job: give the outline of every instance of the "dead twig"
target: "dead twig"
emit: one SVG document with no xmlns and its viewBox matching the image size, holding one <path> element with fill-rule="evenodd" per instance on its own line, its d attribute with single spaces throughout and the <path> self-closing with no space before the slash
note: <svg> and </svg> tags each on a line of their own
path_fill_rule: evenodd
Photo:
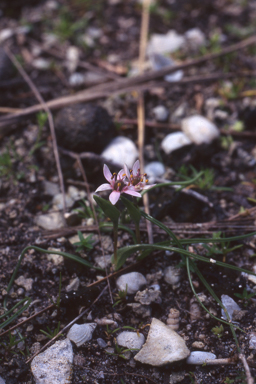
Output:
<svg viewBox="0 0 256 384">
<path fill-rule="evenodd" d="M 61 190 L 63 197 L 63 202 L 64 212 L 66 211 L 65 192 L 63 175 L 62 173 L 58 151 L 54 125 L 52 114 L 49 108 L 42 97 L 37 88 L 31 79 L 27 74 L 19 63 L 11 52 L 8 47 L 5 47 L 5 51 L 8 56 L 15 66 L 34 94 L 36 98 L 39 102 L 42 108 L 47 114 L 50 129 L 52 138 L 53 145 L 53 149 L 56 163 L 58 174 Z"/>
<path fill-rule="evenodd" d="M 46 104 L 49 109 L 53 109 L 60 108 L 64 106 L 76 103 L 90 101 L 107 96 L 117 92 L 127 92 L 135 88 L 137 89 L 141 86 L 147 89 L 153 85 L 151 84 L 142 84 L 159 79 L 169 74 L 181 69 L 186 69 L 193 66 L 198 66 L 205 63 L 207 61 L 212 60 L 242 49 L 256 43 L 256 36 L 252 36 L 238 43 L 234 44 L 222 49 L 220 52 L 208 54 L 200 58 L 188 61 L 179 65 L 171 67 L 167 67 L 157 71 L 151 71 L 145 74 L 132 78 L 119 79 L 108 83 L 95 86 L 77 93 L 71 96 L 66 96 L 48 101 Z M 42 105 L 40 104 L 31 107 L 25 108 L 22 112 L 14 114 L 10 114 L 0 117 L 0 128 L 5 126 L 7 122 L 11 124 L 15 118 L 29 115 L 37 112 L 42 109 Z M 184 78 L 180 83 L 184 83 Z"/>
<path fill-rule="evenodd" d="M 254 384 L 254 380 L 252 376 L 251 375 L 249 367 L 246 359 L 244 354 L 241 353 L 238 355 L 244 367 L 245 372 L 247 381 L 247 384 Z"/>
<path fill-rule="evenodd" d="M 74 319 L 68 324 L 55 336 L 47 343 L 36 353 L 26 361 L 26 365 L 27 364 L 33 360 L 35 356 L 36 356 L 44 350 L 54 341 L 65 331 L 88 312 L 90 311 L 90 310 L 103 294 L 105 291 L 107 287 L 106 285 L 105 287 L 102 291 L 97 297 L 91 305 L 82 312 Z"/>
</svg>

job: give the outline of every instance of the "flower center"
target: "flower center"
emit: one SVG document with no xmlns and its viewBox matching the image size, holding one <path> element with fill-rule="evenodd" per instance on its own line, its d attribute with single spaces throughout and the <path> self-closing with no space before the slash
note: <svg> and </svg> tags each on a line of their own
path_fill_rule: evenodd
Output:
<svg viewBox="0 0 256 384">
<path fill-rule="evenodd" d="M 114 185 L 113 189 L 117 191 L 121 191 L 125 186 L 124 182 L 121 180 L 117 180 L 114 184 Z"/>
</svg>

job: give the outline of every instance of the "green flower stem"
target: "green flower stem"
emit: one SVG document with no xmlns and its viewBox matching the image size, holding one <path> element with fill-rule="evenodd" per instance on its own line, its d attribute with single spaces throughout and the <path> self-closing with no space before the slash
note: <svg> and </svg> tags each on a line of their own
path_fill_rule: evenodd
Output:
<svg viewBox="0 0 256 384">
<path fill-rule="evenodd" d="M 117 249 L 118 233 L 118 223 L 113 222 L 113 231 L 114 247 L 114 264 L 116 267 L 117 263 Z"/>
</svg>

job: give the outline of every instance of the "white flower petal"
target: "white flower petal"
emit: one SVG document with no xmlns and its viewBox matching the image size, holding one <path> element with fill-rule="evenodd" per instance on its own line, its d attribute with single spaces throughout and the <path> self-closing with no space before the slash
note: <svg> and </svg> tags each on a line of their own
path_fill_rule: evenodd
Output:
<svg viewBox="0 0 256 384">
<path fill-rule="evenodd" d="M 110 190 L 112 190 L 112 188 L 110 184 L 105 183 L 105 184 L 100 185 L 96 190 L 95 192 Z"/>
<path fill-rule="evenodd" d="M 120 197 L 121 193 L 117 191 L 113 191 L 110 195 L 109 198 L 110 202 L 114 205 L 116 204 Z"/>
<path fill-rule="evenodd" d="M 112 179 L 112 174 L 107 165 L 105 164 L 104 163 L 103 172 L 104 176 L 109 183 L 111 183 Z"/>
</svg>

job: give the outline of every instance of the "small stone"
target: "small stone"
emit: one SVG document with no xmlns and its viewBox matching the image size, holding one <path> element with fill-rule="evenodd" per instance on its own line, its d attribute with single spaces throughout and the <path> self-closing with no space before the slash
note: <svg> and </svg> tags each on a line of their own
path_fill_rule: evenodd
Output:
<svg viewBox="0 0 256 384">
<path fill-rule="evenodd" d="M 51 61 L 43 58 L 38 58 L 34 59 L 31 63 L 31 65 L 35 68 L 39 70 L 45 70 L 49 69 L 51 65 Z"/>
<path fill-rule="evenodd" d="M 169 113 L 169 112 L 166 107 L 162 105 L 159 105 L 155 107 L 152 111 L 157 121 L 162 122 L 167 120 Z"/>
<path fill-rule="evenodd" d="M 161 296 L 161 291 L 159 290 L 149 289 L 147 288 L 143 291 L 138 291 L 135 296 L 134 299 L 134 300 L 139 302 L 143 305 L 149 305 L 153 302 L 160 304 L 161 304 L 162 301 Z"/>
<path fill-rule="evenodd" d="M 56 195 L 60 192 L 60 188 L 59 188 L 58 184 L 45 180 L 43 182 L 43 186 L 45 195 L 47 195 L 52 196 L 52 197 Z"/>
<path fill-rule="evenodd" d="M 249 349 L 255 349 L 256 351 L 256 332 L 252 332 L 249 336 Z"/>
<path fill-rule="evenodd" d="M 150 55 L 150 60 L 152 67 L 154 70 L 158 70 L 162 69 L 166 67 L 171 67 L 176 65 L 174 61 L 170 58 L 163 55 L 156 53 L 154 53 Z M 178 81 L 182 79 L 183 75 L 183 71 L 182 70 L 178 70 L 164 77 L 165 81 L 170 82 Z"/>
<path fill-rule="evenodd" d="M 75 46 L 69 46 L 66 51 L 66 64 L 68 71 L 72 73 L 73 72 L 76 70 L 79 60 L 79 49 Z"/>
<path fill-rule="evenodd" d="M 66 288 L 66 292 L 75 291 L 77 291 L 80 285 L 80 281 L 79 277 L 77 277 L 73 279 Z"/>
<path fill-rule="evenodd" d="M 212 360 L 216 359 L 216 355 L 212 353 L 208 352 L 200 351 L 193 351 L 188 358 L 187 356 L 186 363 L 189 364 L 196 365 L 200 365 L 204 364 L 207 360 Z"/>
<path fill-rule="evenodd" d="M 147 284 L 146 278 L 140 273 L 138 272 L 130 272 L 132 273 L 125 274 L 120 276 L 116 281 L 117 290 L 124 291 L 127 289 L 127 294 L 133 294 L 137 292 L 140 288 Z"/>
<path fill-rule="evenodd" d="M 78 153 L 88 151 L 98 153 L 100 153 L 115 135 L 115 128 L 111 118 L 106 110 L 99 106 L 91 104 L 74 104 L 61 109 L 58 113 L 55 120 L 55 125 L 57 140 L 59 145 L 65 148 Z"/>
<path fill-rule="evenodd" d="M 169 134 L 163 139 L 161 143 L 161 147 L 163 150 L 167 155 L 178 149 L 192 144 L 192 142 L 188 136 L 185 133 L 181 132 L 174 132 L 176 133 L 171 133 Z"/>
<path fill-rule="evenodd" d="M 202 349 L 206 346 L 205 345 L 204 343 L 199 341 L 196 341 L 192 343 L 191 347 L 198 349 Z"/>
<path fill-rule="evenodd" d="M 149 184 L 153 184 L 157 178 L 159 178 L 163 176 L 165 172 L 165 168 L 162 162 L 154 161 L 149 163 L 145 166 L 144 170 L 147 175 L 148 181 L 149 179 Z"/>
<path fill-rule="evenodd" d="M 141 348 L 145 341 L 145 339 L 144 335 L 140 333 L 138 334 L 134 332 L 124 331 L 117 336 L 117 344 L 123 347 L 125 347 L 129 349 L 141 349 Z"/>
<path fill-rule="evenodd" d="M 226 309 L 231 320 L 232 322 L 233 318 L 232 318 L 234 310 L 241 311 L 241 309 L 237 303 L 230 297 L 227 295 L 223 295 L 222 294 L 221 299 L 223 305 Z M 226 321 L 227 319 L 227 318 L 223 309 L 221 311 L 222 316 Z"/>
<path fill-rule="evenodd" d="M 105 348 L 109 345 L 105 342 L 106 341 L 101 338 L 98 338 L 97 341 L 98 345 L 102 348 Z"/>
<path fill-rule="evenodd" d="M 181 122 L 181 128 L 182 130 L 192 142 L 198 145 L 205 143 L 208 144 L 212 142 L 215 139 L 219 137 L 220 133 L 218 129 L 215 124 L 214 124 L 204 117 L 199 115 L 195 115 L 184 119 Z"/>
<path fill-rule="evenodd" d="M 75 72 L 71 74 L 68 81 L 69 81 L 70 86 L 74 87 L 83 85 L 85 81 L 85 76 L 83 74 Z"/>
<path fill-rule="evenodd" d="M 62 255 L 54 254 L 47 254 L 47 258 L 48 260 L 53 262 L 56 266 L 60 265 L 64 263 L 64 257 Z M 49 248 L 46 250 L 51 251 L 60 251 L 60 249 L 56 248 Z"/>
<path fill-rule="evenodd" d="M 235 321 L 241 321 L 248 313 L 248 311 L 246 310 L 234 310 L 232 316 L 232 320 Z"/>
<path fill-rule="evenodd" d="M 165 268 L 164 273 L 164 278 L 165 282 L 171 285 L 173 289 L 177 288 L 180 282 L 181 276 L 181 269 L 174 266 L 169 266 Z"/>
<path fill-rule="evenodd" d="M 201 46 L 205 45 L 206 41 L 206 39 L 204 33 L 198 28 L 192 28 L 185 33 L 185 37 L 187 41 L 188 46 L 194 49 L 200 48 Z"/>
<path fill-rule="evenodd" d="M 67 339 L 55 342 L 54 344 L 45 351 L 38 355 L 34 358 L 31 364 L 31 370 L 35 379 L 36 384 L 58 384 L 71 382 L 72 372 L 73 356 L 73 352 L 71 342 Z"/>
<path fill-rule="evenodd" d="M 103 269 L 111 265 L 112 264 L 111 261 L 112 256 L 110 255 L 106 255 L 102 256 L 99 256 L 95 257 L 95 261 L 97 265 L 98 266 Z"/>
<path fill-rule="evenodd" d="M 171 362 L 182 360 L 186 358 L 190 353 L 190 352 L 186 346 L 184 341 L 176 332 L 169 328 L 163 323 L 157 319 L 153 317 L 148 336 L 146 342 L 138 354 L 133 358 L 137 361 L 154 366 L 162 366 Z"/>
<path fill-rule="evenodd" d="M 25 278 L 23 275 L 21 276 L 17 279 L 15 281 L 16 284 L 23 287 L 27 291 L 28 291 L 32 290 L 33 280 L 32 278 Z"/>
<path fill-rule="evenodd" d="M 101 156 L 107 160 L 112 161 L 116 164 L 122 167 L 123 167 L 124 163 L 130 168 L 131 168 L 138 157 L 138 151 L 133 141 L 128 138 L 122 136 L 118 136 L 120 137 L 117 137 L 111 141 L 107 148 L 105 148 L 101 155 Z"/>
<path fill-rule="evenodd" d="M 62 228 L 66 225 L 62 212 L 51 212 L 51 213 L 40 215 L 36 217 L 35 218 L 35 223 L 40 227 L 41 227 L 46 230 L 52 230 Z"/>
<path fill-rule="evenodd" d="M 155 53 L 162 54 L 167 53 L 171 53 L 181 48 L 185 43 L 185 38 L 182 36 L 177 34 L 175 30 L 171 30 L 166 34 L 154 34 L 152 35 L 148 44 L 147 51 L 148 55 Z"/>
<path fill-rule="evenodd" d="M 151 315 L 151 310 L 150 306 L 143 305 L 139 303 L 128 303 L 127 306 L 132 308 L 133 312 L 137 314 L 137 315 L 142 317 L 143 318 L 150 317 Z"/>
<path fill-rule="evenodd" d="M 6 384 L 6 382 L 0 375 L 0 384 Z"/>
<path fill-rule="evenodd" d="M 75 343 L 78 347 L 85 343 L 86 342 L 91 340 L 92 339 L 92 335 L 97 325 L 97 323 L 85 323 L 87 324 L 83 324 L 77 325 L 79 324 L 74 324 L 69 331 L 67 335 L 67 338 Z"/>
</svg>

